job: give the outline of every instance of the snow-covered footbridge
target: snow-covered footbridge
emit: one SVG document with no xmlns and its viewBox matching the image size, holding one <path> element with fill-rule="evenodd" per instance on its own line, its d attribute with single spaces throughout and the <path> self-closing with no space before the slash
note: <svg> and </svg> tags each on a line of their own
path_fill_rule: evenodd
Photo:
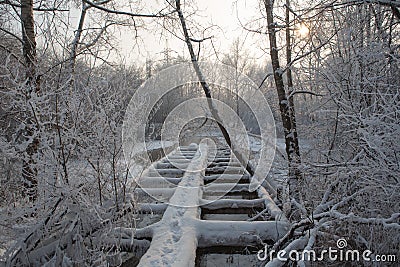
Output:
<svg viewBox="0 0 400 267">
<path fill-rule="evenodd" d="M 287 220 L 279 208 L 267 192 L 264 187 L 260 186 L 254 191 L 249 191 L 251 178 L 245 170 L 235 158 L 231 156 L 229 148 L 224 146 L 214 147 L 202 143 L 198 145 L 194 144 L 179 147 L 165 157 L 154 163 L 144 172 L 138 182 L 139 186 L 135 191 L 139 204 L 140 213 L 143 219 L 133 234 L 128 230 L 121 229 L 128 246 L 132 247 L 136 252 L 135 257 L 125 263 L 124 266 L 198 266 L 232 266 L 226 262 L 237 263 L 241 266 L 258 266 L 257 252 L 267 244 L 279 239 L 287 232 L 288 226 Z"/>
</svg>

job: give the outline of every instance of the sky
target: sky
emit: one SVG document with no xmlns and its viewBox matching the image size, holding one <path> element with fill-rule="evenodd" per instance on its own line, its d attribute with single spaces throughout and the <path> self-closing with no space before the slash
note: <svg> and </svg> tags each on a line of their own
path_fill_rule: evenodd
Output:
<svg viewBox="0 0 400 267">
<path fill-rule="evenodd" d="M 238 39 L 240 43 L 242 55 L 253 59 L 259 64 L 264 65 L 268 60 L 268 40 L 266 35 L 252 33 L 242 28 L 247 22 L 255 22 L 246 27 L 255 29 L 258 23 L 265 25 L 265 18 L 262 19 L 261 9 L 258 0 L 182 0 L 183 4 L 189 2 L 194 3 L 196 8 L 183 6 L 183 10 L 189 28 L 194 29 L 196 24 L 200 29 L 208 28 L 206 37 L 212 36 L 212 40 L 203 41 L 204 46 L 201 50 L 200 59 L 216 59 L 217 55 L 221 59 L 224 53 L 228 53 L 234 41 Z M 117 25 L 112 37 L 117 52 L 108 57 L 108 61 L 130 65 L 143 65 L 148 58 L 154 62 L 164 60 L 164 50 L 170 50 L 169 57 L 184 56 L 188 59 L 188 51 L 183 41 L 164 30 L 151 19 L 144 19 L 146 29 L 142 28 L 137 29 L 139 38 L 134 38 L 134 29 Z M 70 12 L 65 16 L 65 20 L 54 26 L 63 34 L 61 28 L 67 30 L 71 41 L 80 17 L 80 5 L 78 1 L 70 3 Z M 144 6 L 140 13 L 149 14 L 157 12 L 165 5 L 165 0 L 143 0 Z M 38 43 L 43 46 L 49 42 L 60 46 L 62 52 L 65 47 L 66 43 L 52 43 L 51 32 L 39 32 Z M 35 12 L 35 20 L 38 25 L 37 29 L 47 29 L 41 25 L 48 23 L 49 25 L 54 22 L 50 19 L 44 20 L 39 12 Z M 89 16 L 86 20 L 86 27 L 94 27 Z M 174 30 L 181 38 L 180 25 L 176 25 Z M 15 26 L 16 32 L 20 32 L 20 25 L 15 19 Z M 88 14 L 93 14 L 93 20 L 98 15 L 89 9 Z M 199 49 L 196 43 L 195 50 Z M 104 25 L 104 20 L 99 22 Z M 200 39 L 200 36 L 193 36 Z"/>
<path fill-rule="evenodd" d="M 196 0 L 198 11 L 196 15 L 192 19 L 203 27 L 214 25 L 219 27 L 213 27 L 209 34 L 213 36 L 212 40 L 214 47 L 211 45 L 211 41 L 207 40 L 206 48 L 202 50 L 201 56 L 205 58 L 215 57 L 214 50 L 226 53 L 229 49 L 236 38 L 239 38 L 244 52 L 261 63 L 265 54 L 261 48 L 266 46 L 267 42 L 266 36 L 250 34 L 241 27 L 239 19 L 244 23 L 253 17 L 260 17 L 260 13 L 257 9 L 257 1 L 241 0 L 236 1 L 228 0 Z M 163 59 L 166 47 L 171 50 L 170 56 L 183 55 L 188 55 L 187 49 L 184 42 L 175 37 L 164 32 L 167 36 L 160 38 L 160 31 L 151 30 L 148 31 L 144 30 L 139 31 L 140 38 L 135 42 L 131 30 L 123 30 L 115 36 L 120 39 L 119 44 L 121 53 L 127 64 L 137 62 L 144 63 L 147 58 L 155 61 Z M 188 26 L 191 27 L 191 21 L 188 20 Z M 133 45 L 137 42 L 138 46 Z M 155 26 L 148 26 L 151 28 Z"/>
</svg>

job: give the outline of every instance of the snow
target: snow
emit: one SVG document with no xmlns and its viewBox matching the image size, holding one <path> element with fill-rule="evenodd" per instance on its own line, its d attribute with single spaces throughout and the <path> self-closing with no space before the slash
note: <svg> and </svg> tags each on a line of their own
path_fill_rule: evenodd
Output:
<svg viewBox="0 0 400 267">
<path fill-rule="evenodd" d="M 198 219 L 200 215 L 198 206 L 200 201 L 201 195 L 200 187 L 202 180 L 201 169 L 196 172 L 189 170 L 195 170 L 200 166 L 206 166 L 207 162 L 207 145 L 200 144 L 198 150 L 188 168 L 189 172 L 187 172 L 170 200 L 171 205 L 166 208 L 163 218 L 154 230 L 151 246 L 142 258 L 138 266 L 180 266 L 185 267 L 194 265 L 196 255 L 197 241 L 196 228 L 194 223 L 194 219 Z"/>
<path fill-rule="evenodd" d="M 135 219 L 135 226 L 138 228 L 142 228 L 153 224 L 159 222 L 162 218 L 162 214 L 157 214 L 151 213 L 149 214 L 143 215 L 139 218 L 141 219 Z M 154 210 L 154 212 L 160 211 L 158 210 Z"/>
<path fill-rule="evenodd" d="M 229 199 L 221 199 L 211 202 L 210 202 L 202 200 L 202 207 L 205 208 L 212 210 L 227 208 L 250 208 L 263 207 L 264 201 L 264 199 L 243 200 Z"/>
<path fill-rule="evenodd" d="M 257 190 L 258 194 L 259 197 L 264 200 L 265 207 L 267 208 L 271 215 L 271 216 L 277 220 L 282 220 L 280 221 L 288 222 L 288 220 L 284 214 L 281 210 L 275 203 L 267 192 L 264 187 L 260 186 Z"/>
<path fill-rule="evenodd" d="M 171 147 L 175 145 L 175 143 L 171 141 L 151 140 L 153 141 L 146 142 L 147 151 L 148 150 L 155 150 L 157 149 Z"/>
<path fill-rule="evenodd" d="M 142 185 L 149 188 L 137 189 L 137 192 L 147 192 L 167 196 L 168 203 L 140 203 L 140 211 L 148 213 L 139 226 L 135 234 L 136 238 L 148 237 L 152 239 L 149 249 L 141 259 L 138 266 L 194 266 L 196 255 L 196 249 L 217 246 L 260 245 L 263 240 L 276 241 L 288 232 L 289 224 L 286 218 L 263 187 L 259 187 L 256 193 L 257 199 L 235 199 L 243 196 L 226 196 L 220 199 L 226 192 L 248 192 L 250 185 L 235 183 L 243 176 L 235 174 L 211 175 L 208 180 L 217 178 L 217 183 L 203 184 L 204 178 L 202 173 L 209 160 L 208 153 L 208 146 L 200 143 L 196 153 L 184 153 L 194 155 L 193 160 L 187 165 L 187 169 L 182 178 L 169 178 L 155 177 L 160 174 L 168 176 L 174 176 L 182 170 L 173 169 L 167 164 L 154 163 L 144 174 L 142 178 Z M 200 220 L 200 207 L 212 210 L 227 208 L 267 208 L 268 216 L 272 216 L 275 221 L 247 221 L 251 218 L 247 213 L 239 214 L 203 214 L 203 220 Z M 184 156 L 176 156 L 177 151 L 173 151 L 159 162 L 172 163 L 176 160 L 183 160 Z M 237 172 L 240 168 L 236 166 L 228 168 L 233 172 Z M 208 260 L 214 261 L 212 254 L 207 254 Z M 154 224 L 149 224 L 157 220 L 162 215 L 162 219 Z M 216 170 L 222 167 L 209 167 L 208 170 L 212 169 Z M 245 175 L 245 179 L 249 180 L 249 177 Z M 251 258 L 255 255 L 247 257 Z"/>
<path fill-rule="evenodd" d="M 278 221 L 258 221 L 254 222 L 238 221 L 197 221 L 198 225 L 198 233 L 199 247 L 222 246 L 237 246 L 238 244 L 255 245 L 259 244 L 264 240 L 271 240 L 275 241 L 282 237 L 287 233 L 289 223 Z"/>
</svg>

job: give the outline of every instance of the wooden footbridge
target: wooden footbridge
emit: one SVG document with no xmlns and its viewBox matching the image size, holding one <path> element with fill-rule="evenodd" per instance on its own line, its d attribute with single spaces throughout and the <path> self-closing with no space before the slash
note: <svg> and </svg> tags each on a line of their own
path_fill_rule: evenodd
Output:
<svg viewBox="0 0 400 267">
<path fill-rule="evenodd" d="M 258 187 L 254 192 L 249 190 L 252 179 L 234 156 L 232 156 L 229 147 L 222 146 L 214 147 L 203 143 L 179 147 L 163 158 L 152 164 L 143 174 L 138 182 L 139 186 L 135 191 L 139 206 L 139 221 L 135 233 L 124 233 L 131 236 L 131 245 L 136 252 L 135 256 L 125 262 L 124 266 L 251 266 L 260 266 L 261 262 L 257 258 L 257 252 L 280 238 L 287 232 L 289 222 L 263 186 Z"/>
</svg>

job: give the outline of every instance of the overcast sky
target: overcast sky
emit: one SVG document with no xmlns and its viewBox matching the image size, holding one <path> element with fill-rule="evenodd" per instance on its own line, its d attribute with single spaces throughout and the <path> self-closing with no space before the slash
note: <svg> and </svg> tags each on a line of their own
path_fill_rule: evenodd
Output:
<svg viewBox="0 0 400 267">
<path fill-rule="evenodd" d="M 228 0 L 196 0 L 198 9 L 196 16 L 191 19 L 205 27 L 215 24 L 219 27 L 213 27 L 212 34 L 214 47 L 213 49 L 210 41 L 207 41 L 207 48 L 201 51 L 203 58 L 208 58 L 214 54 L 214 48 L 220 52 L 228 52 L 233 41 L 238 37 L 243 44 L 243 51 L 247 51 L 251 57 L 259 58 L 257 62 L 263 62 L 262 58 L 264 54 L 260 46 L 266 46 L 267 41 L 265 36 L 250 34 L 241 28 L 238 17 L 243 23 L 248 21 L 252 18 L 260 17 L 260 13 L 257 8 L 257 1 L 241 0 L 236 1 Z M 160 38 L 160 32 L 152 30 L 150 31 L 139 31 L 139 47 L 134 48 L 134 41 L 131 31 L 124 30 L 116 37 L 120 39 L 120 48 L 125 61 L 128 63 L 140 61 L 142 64 L 148 58 L 155 60 L 161 60 L 166 46 L 175 52 L 171 52 L 171 56 L 182 55 L 187 55 L 186 47 L 183 41 L 170 35 Z M 188 25 L 190 29 L 191 24 L 189 20 Z"/>
</svg>

